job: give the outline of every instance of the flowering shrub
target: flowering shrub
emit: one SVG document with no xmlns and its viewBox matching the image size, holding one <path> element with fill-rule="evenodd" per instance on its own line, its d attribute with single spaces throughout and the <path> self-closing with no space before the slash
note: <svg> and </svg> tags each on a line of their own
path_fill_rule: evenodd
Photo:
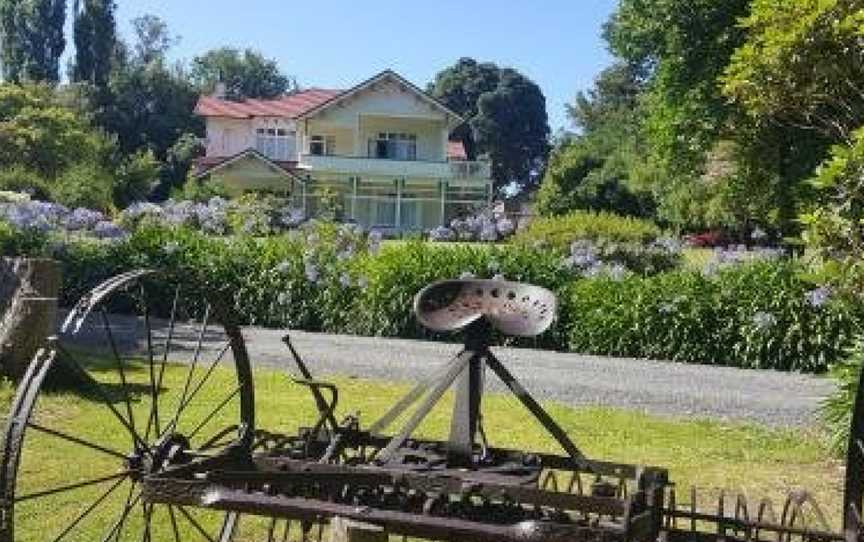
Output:
<svg viewBox="0 0 864 542">
<path fill-rule="evenodd" d="M 505 217 L 497 218 L 488 210 L 472 216 L 452 220 L 449 226 L 438 226 L 427 233 L 428 240 L 437 242 L 452 241 L 475 242 L 495 242 L 503 240 L 511 236 L 515 231 L 515 225 L 511 220 Z"/>
<path fill-rule="evenodd" d="M 629 277 L 616 281 L 606 277 L 574 283 L 565 302 L 569 319 L 569 348 L 574 351 L 743 367 L 819 372 L 840 356 L 861 316 L 859 306 L 853 299 L 833 294 L 828 287 L 813 285 L 801 278 L 798 263 L 762 261 L 725 268 L 710 276 L 690 271 L 677 271 L 646 278 Z"/>
</svg>

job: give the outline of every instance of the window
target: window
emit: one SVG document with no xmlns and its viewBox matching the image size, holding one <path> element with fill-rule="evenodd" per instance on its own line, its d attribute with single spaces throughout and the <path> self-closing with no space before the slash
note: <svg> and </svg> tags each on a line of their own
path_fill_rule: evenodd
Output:
<svg viewBox="0 0 864 542">
<path fill-rule="evenodd" d="M 256 149 L 269 158 L 276 160 L 290 160 L 293 144 L 296 132 L 287 130 L 283 128 L 260 128 L 256 130 Z"/>
<path fill-rule="evenodd" d="M 376 139 L 370 141 L 369 155 L 375 158 L 405 160 L 417 160 L 417 138 L 416 134 L 401 133 L 379 133 Z"/>
<path fill-rule="evenodd" d="M 335 150 L 335 136 L 328 136 L 314 135 L 310 137 L 309 149 L 309 153 L 313 155 L 317 155 L 321 156 L 326 155 L 333 155 Z"/>
</svg>

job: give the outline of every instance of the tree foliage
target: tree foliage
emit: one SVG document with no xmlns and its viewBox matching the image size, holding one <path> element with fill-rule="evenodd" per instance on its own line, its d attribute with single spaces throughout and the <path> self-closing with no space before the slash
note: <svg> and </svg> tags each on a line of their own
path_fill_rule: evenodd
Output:
<svg viewBox="0 0 864 542">
<path fill-rule="evenodd" d="M 215 49 L 193 59 L 190 75 L 193 83 L 202 93 L 212 93 L 220 82 L 224 84 L 227 98 L 237 100 L 248 98 L 275 98 L 297 88 L 295 81 L 282 72 L 275 60 L 266 58 L 259 52 L 249 49 L 243 51 L 227 47 Z"/>
<path fill-rule="evenodd" d="M 71 72 L 72 81 L 88 83 L 101 89 L 107 86 L 115 59 L 115 53 L 117 45 L 115 12 L 116 6 L 114 0 L 75 0 L 74 5 L 75 18 L 73 31 L 76 50 Z"/>
<path fill-rule="evenodd" d="M 66 0 L 0 0 L 0 65 L 2 65 L 4 80 L 11 82 L 43 82 L 56 83 L 60 80 L 59 62 L 66 45 L 64 30 L 66 14 Z"/>
<path fill-rule="evenodd" d="M 501 68 L 492 63 L 479 63 L 474 59 L 462 58 L 453 66 L 439 72 L 428 88 L 430 93 L 468 121 L 454 135 L 462 141 L 470 158 L 485 154 L 492 158 L 494 179 L 498 188 L 514 185 L 524 188 L 532 187 L 543 170 L 548 155 L 550 131 L 544 95 L 538 85 L 517 71 L 509 68 Z"/>
<path fill-rule="evenodd" d="M 754 0 L 751 14 L 743 22 L 743 27 L 748 33 L 747 41 L 735 53 L 724 77 L 724 91 L 758 120 L 817 131 L 834 140 L 850 140 L 852 132 L 864 123 L 864 7 L 859 0 L 800 0 L 785 2 Z"/>
</svg>

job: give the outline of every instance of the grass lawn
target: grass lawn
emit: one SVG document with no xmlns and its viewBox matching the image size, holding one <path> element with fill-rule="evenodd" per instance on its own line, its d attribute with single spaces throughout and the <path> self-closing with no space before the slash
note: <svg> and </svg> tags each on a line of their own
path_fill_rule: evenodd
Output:
<svg viewBox="0 0 864 542">
<path fill-rule="evenodd" d="M 837 526 L 842 492 L 842 465 L 828 456 L 815 431 L 778 430 L 697 420 L 660 418 L 633 412 L 600 408 L 571 408 L 551 403 L 548 409 L 588 455 L 600 459 L 667 467 L 680 488 L 679 502 L 687 500 L 691 483 L 705 489 L 706 502 L 713 502 L 719 487 L 746 493 L 753 504 L 762 496 L 780 497 L 789 490 L 803 486 L 814 492 L 833 524 Z M 30 430 L 22 466 L 29 487 L 19 487 L 19 495 L 121 470 L 119 460 Z M 43 396 L 37 421 L 126 453 L 130 448 L 130 438 L 102 404 L 73 392 L 56 392 Z M 307 389 L 290 382 L 284 373 L 263 369 L 256 374 L 257 427 L 292 433 L 301 425 L 311 425 L 317 415 Z M 488 395 L 483 402 L 486 429 L 493 445 L 558 452 L 554 444 L 514 399 L 503 395 Z M 85 506 L 109 488 L 110 484 L 28 502 L 18 513 L 19 528 L 26 530 L 18 542 L 47 540 L 46 533 L 57 533 L 57 526 L 68 524 Z M 340 390 L 340 414 L 358 411 L 368 424 L 408 389 L 408 385 L 335 378 Z M 223 400 L 234 385 L 233 370 L 218 368 L 181 420 L 180 429 L 187 431 Z M 185 365 L 168 365 L 160 401 L 166 420 L 179 398 L 187 372 Z M 127 377 L 143 391 L 133 401 L 139 425 L 149 409 L 149 399 L 144 391 L 149 380 L 145 364 L 137 363 Z M 449 429 L 449 396 L 420 429 L 424 436 L 444 437 Z M 78 529 L 63 540 L 99 540 L 116 519 L 116 514 Z M 173 541 L 168 510 L 157 508 L 153 514 L 159 524 L 152 535 L 153 542 Z M 121 510 L 131 487 L 125 482 L 99 509 Z M 141 540 L 140 513 L 132 516 L 121 540 Z M 204 540 L 185 517 L 176 517 L 183 540 Z M 237 540 L 266 540 L 262 524 L 249 525 Z M 237 420 L 230 405 L 207 428 L 227 425 Z M 218 516 L 189 510 L 201 525 L 208 528 L 218 523 Z M 4 412 L 10 402 L 14 390 L 5 385 L 0 391 Z M 107 370 L 103 381 L 110 381 Z"/>
</svg>

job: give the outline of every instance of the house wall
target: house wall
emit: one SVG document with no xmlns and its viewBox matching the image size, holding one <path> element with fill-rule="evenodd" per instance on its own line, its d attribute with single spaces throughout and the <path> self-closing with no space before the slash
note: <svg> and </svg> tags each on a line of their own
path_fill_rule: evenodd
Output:
<svg viewBox="0 0 864 542">
<path fill-rule="evenodd" d="M 224 157 L 233 156 L 247 149 L 256 148 L 257 140 L 256 129 L 261 128 L 278 128 L 287 130 L 291 132 L 296 132 L 296 125 L 293 120 L 284 118 L 262 117 L 251 119 L 233 119 L 214 117 L 208 117 L 206 122 L 207 142 L 207 156 Z M 296 149 L 291 155 L 296 154 Z"/>
</svg>

